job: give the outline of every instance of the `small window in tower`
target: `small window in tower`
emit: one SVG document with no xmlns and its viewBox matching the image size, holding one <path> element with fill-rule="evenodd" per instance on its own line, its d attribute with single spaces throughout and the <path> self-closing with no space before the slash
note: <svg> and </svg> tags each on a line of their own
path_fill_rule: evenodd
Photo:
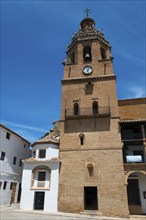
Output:
<svg viewBox="0 0 146 220">
<path fill-rule="evenodd" d="M 40 149 L 39 152 L 39 158 L 45 158 L 46 156 L 46 149 Z"/>
<path fill-rule="evenodd" d="M 87 166 L 88 172 L 89 177 L 92 177 L 94 174 L 94 168 L 92 164 L 90 162 Z"/>
<path fill-rule="evenodd" d="M 106 59 L 106 52 L 104 48 L 99 49 L 101 50 L 101 57 L 102 59 Z"/>
<path fill-rule="evenodd" d="M 98 102 L 97 101 L 93 101 L 92 105 L 93 113 L 94 114 L 98 114 Z"/>
<path fill-rule="evenodd" d="M 79 115 L 79 103 L 74 103 L 74 115 Z"/>
<path fill-rule="evenodd" d="M 88 61 L 92 61 L 91 48 L 90 46 L 85 46 L 83 50 L 83 56 L 84 62 Z"/>
<path fill-rule="evenodd" d="M 79 136 L 80 140 L 80 145 L 84 145 L 85 140 L 85 136 L 82 132 Z"/>
<path fill-rule="evenodd" d="M 74 64 L 75 62 L 75 53 L 74 51 L 71 55 L 71 64 Z"/>
</svg>

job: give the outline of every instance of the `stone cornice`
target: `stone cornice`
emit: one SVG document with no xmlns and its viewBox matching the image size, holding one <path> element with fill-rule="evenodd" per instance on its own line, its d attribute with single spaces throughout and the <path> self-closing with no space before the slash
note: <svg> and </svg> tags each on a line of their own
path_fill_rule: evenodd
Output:
<svg viewBox="0 0 146 220">
<path fill-rule="evenodd" d="M 25 164 L 42 164 L 53 163 L 57 163 L 61 161 L 56 157 L 55 157 L 48 159 L 42 159 L 42 160 L 32 157 L 24 160 L 21 161 Z"/>
<path fill-rule="evenodd" d="M 91 30 L 87 31 L 88 30 L 84 31 L 80 31 L 76 33 L 72 39 L 72 41 L 70 45 L 69 45 L 67 50 L 70 50 L 77 42 L 90 40 L 94 41 L 92 40 L 97 40 L 102 43 L 111 48 L 110 43 L 109 45 L 109 41 L 105 40 L 104 36 L 99 32 L 94 29 L 93 28 L 91 32 Z"/>
<path fill-rule="evenodd" d="M 84 83 L 88 83 L 100 81 L 115 80 L 116 78 L 116 76 L 114 75 L 107 75 L 105 76 L 92 77 L 84 78 L 73 78 L 65 79 L 61 81 L 62 85 L 73 84 Z"/>
</svg>

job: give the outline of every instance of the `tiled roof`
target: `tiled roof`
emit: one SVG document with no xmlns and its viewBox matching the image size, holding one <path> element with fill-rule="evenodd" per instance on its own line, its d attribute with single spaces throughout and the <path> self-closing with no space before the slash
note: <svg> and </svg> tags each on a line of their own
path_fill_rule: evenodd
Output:
<svg viewBox="0 0 146 220">
<path fill-rule="evenodd" d="M 146 119 L 123 119 L 118 122 L 123 123 L 129 123 L 142 122 L 146 122 Z"/>
<path fill-rule="evenodd" d="M 59 144 L 60 142 L 60 129 L 59 124 L 60 126 L 59 122 L 55 122 L 54 125 L 54 129 L 50 130 L 51 131 L 43 136 L 43 137 L 32 144 L 32 147 L 36 145 L 36 144 L 43 143 L 50 143 Z"/>
</svg>

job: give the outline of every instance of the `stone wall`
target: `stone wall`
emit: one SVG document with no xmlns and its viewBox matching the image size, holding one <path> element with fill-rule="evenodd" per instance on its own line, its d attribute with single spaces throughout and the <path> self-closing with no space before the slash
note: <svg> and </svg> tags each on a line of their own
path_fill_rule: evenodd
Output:
<svg viewBox="0 0 146 220">
<path fill-rule="evenodd" d="M 120 119 L 146 119 L 146 98 L 137 98 L 139 99 L 134 99 L 120 100 L 118 101 L 119 111 Z"/>
</svg>

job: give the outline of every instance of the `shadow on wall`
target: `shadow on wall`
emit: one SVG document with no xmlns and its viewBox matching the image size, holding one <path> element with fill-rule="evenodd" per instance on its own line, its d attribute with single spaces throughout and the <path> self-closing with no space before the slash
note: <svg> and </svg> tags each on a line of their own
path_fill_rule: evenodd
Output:
<svg viewBox="0 0 146 220">
<path fill-rule="evenodd" d="M 99 132 L 106 131 L 110 131 L 110 118 L 90 118 L 86 119 L 79 119 L 81 120 L 77 119 L 67 120 L 66 121 L 64 124 L 64 132 L 66 133 L 83 132 L 94 132 L 98 131 Z"/>
</svg>

